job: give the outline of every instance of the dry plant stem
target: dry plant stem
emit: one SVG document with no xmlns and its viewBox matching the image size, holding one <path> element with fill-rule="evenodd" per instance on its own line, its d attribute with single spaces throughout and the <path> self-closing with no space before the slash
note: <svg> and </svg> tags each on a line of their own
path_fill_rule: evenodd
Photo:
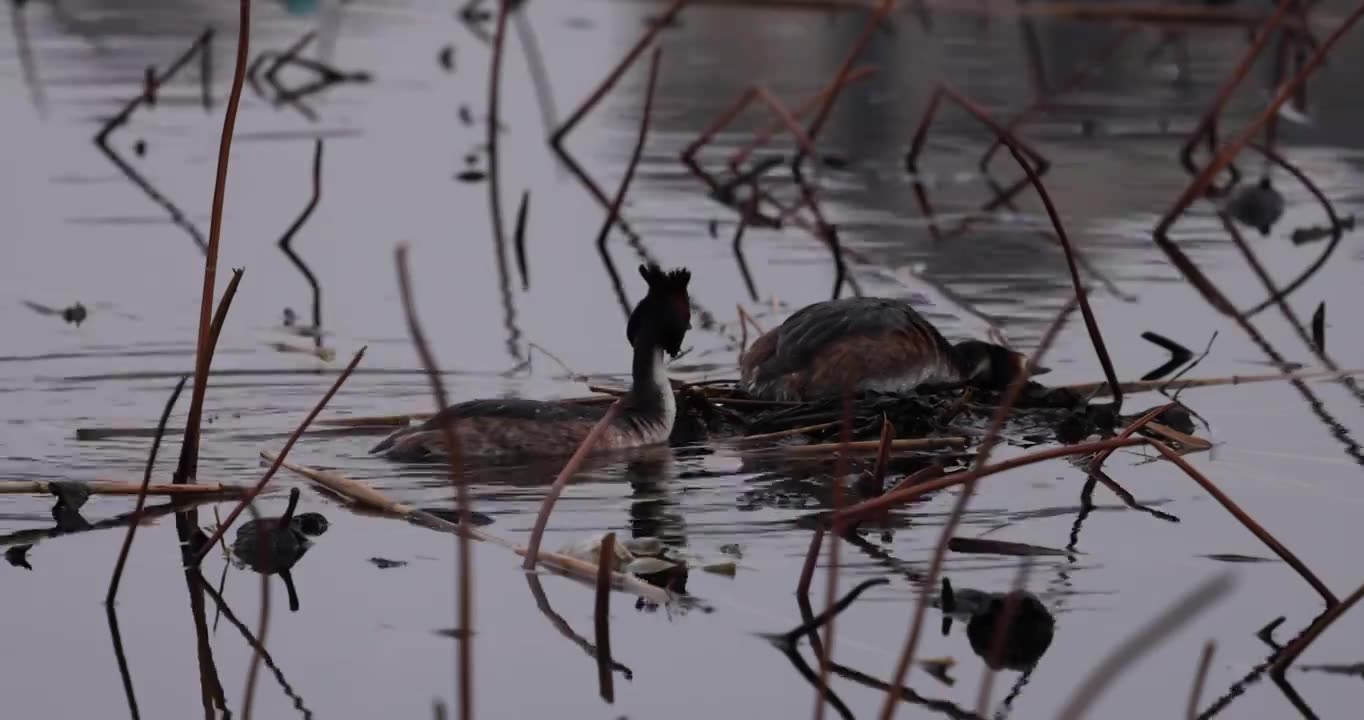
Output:
<svg viewBox="0 0 1364 720">
<path fill-rule="evenodd" d="M 1123 398 L 1123 393 L 1096 318 L 1089 303 L 1086 291 L 1082 288 L 1075 252 L 1058 213 L 1045 187 L 1034 169 L 1026 162 L 1014 141 L 1005 136 L 1001 136 L 1014 158 L 1027 175 L 1043 204 L 1064 251 L 1073 289 L 1092 344 L 1103 369 L 1105 377 L 1113 391 L 1114 409 L 1120 409 Z"/>
<path fill-rule="evenodd" d="M 798 581 L 796 592 L 797 596 L 803 597 L 808 595 L 809 587 L 811 583 L 825 532 L 824 525 L 819 523 L 815 528 Z"/>
<path fill-rule="evenodd" d="M 144 509 L 149 485 L 159 448 L 169 416 L 189 377 L 182 376 L 171 393 L 159 419 L 156 431 L 145 467 L 143 481 L 140 487 L 134 511 L 134 519 L 129 523 L 127 532 L 115 565 L 106 597 L 106 605 L 112 607 L 117 595 L 122 575 L 141 515 Z"/>
<path fill-rule="evenodd" d="M 204 277 L 196 352 L 195 378 L 179 466 L 172 480 L 177 483 L 188 483 L 194 480 L 197 470 L 199 431 L 211 357 L 209 346 L 209 328 L 221 233 L 226 184 L 233 132 L 244 81 L 249 47 L 250 23 L 250 0 L 239 0 L 239 28 L 233 79 L 226 107 L 217 161 L 217 168 L 211 213 L 210 232 L 204 267 Z"/>
<path fill-rule="evenodd" d="M 872 12 L 858 37 L 853 44 L 835 75 L 835 80 L 831 83 L 829 91 L 824 97 L 809 126 L 807 134 L 811 138 L 816 138 L 827 120 L 833 105 L 837 101 L 842 89 L 847 83 L 855 62 L 871 39 L 877 28 L 886 18 L 895 5 L 895 0 L 880 0 Z M 799 168 L 808 153 L 803 146 L 793 160 L 792 167 Z"/>
<path fill-rule="evenodd" d="M 1320 255 L 1309 264 L 1292 280 L 1287 283 L 1274 295 L 1245 311 L 1246 317 L 1252 317 L 1297 290 L 1319 271 L 1332 256 L 1338 247 L 1346 229 L 1330 201 L 1314 181 L 1303 171 L 1274 150 L 1264 145 L 1252 143 L 1247 146 L 1257 151 L 1292 175 L 1314 196 L 1325 212 L 1330 228 L 1330 239 Z"/>
<path fill-rule="evenodd" d="M 841 86 L 830 84 L 808 99 L 791 112 L 792 117 L 798 120 L 802 118 L 821 103 L 834 91 L 868 77 L 879 70 L 874 66 L 861 66 L 850 71 L 844 79 Z M 751 156 L 753 152 L 764 145 L 775 135 L 785 127 L 785 123 L 780 119 L 776 119 L 767 126 L 756 132 L 752 140 L 734 152 L 727 161 L 728 166 L 736 172 L 741 164 Z M 752 99 L 754 90 L 750 89 L 748 97 Z M 727 125 L 727 121 L 719 127 Z M 807 133 L 802 129 L 802 135 Z"/>
<path fill-rule="evenodd" d="M 1150 440 L 1142 436 L 1123 439 L 1113 438 L 1042 450 L 1013 458 L 975 470 L 960 471 L 937 479 L 912 483 L 904 482 L 895 489 L 876 498 L 869 499 L 844 509 L 840 514 L 843 520 L 851 523 L 880 515 L 893 508 L 907 503 L 919 497 L 944 489 L 963 485 L 973 478 L 982 478 L 1020 467 L 1059 458 L 1092 453 L 1112 448 L 1122 448 L 1150 444 Z M 919 473 L 930 474 L 926 468 Z"/>
<path fill-rule="evenodd" d="M 928 573 L 919 586 L 917 602 L 909 634 L 890 682 L 892 686 L 904 686 L 919 641 L 932 589 L 937 587 L 945 559 L 947 546 L 959 525 L 995 444 L 1013 407 L 1029 381 L 1029 374 L 1021 373 L 1011 381 L 992 417 L 968 477 L 959 493 L 936 546 Z M 1037 367 L 1077 304 L 1073 299 L 1063 307 L 1041 339 L 1029 361 L 1029 367 Z M 896 694 L 887 692 L 880 714 L 881 720 L 890 720 L 898 708 L 899 702 Z"/>
<path fill-rule="evenodd" d="M 814 716 L 815 720 L 823 720 L 828 693 L 828 675 L 834 647 L 834 610 L 838 597 L 839 552 L 844 526 L 837 516 L 837 511 L 843 506 L 843 484 L 848 465 L 848 452 L 840 452 L 835 463 L 832 492 L 833 500 L 834 519 L 830 533 L 829 560 L 827 575 L 825 606 L 830 613 L 821 643 L 823 650 L 819 654 L 819 678 Z M 851 440 L 853 411 L 853 401 L 850 387 L 844 390 L 840 438 L 840 444 L 845 445 Z M 887 452 L 883 436 L 882 453 Z"/>
<path fill-rule="evenodd" d="M 457 542 L 458 570 L 457 574 L 458 628 L 461 632 L 458 645 L 459 675 L 459 717 L 465 720 L 472 717 L 473 688 L 472 671 L 472 561 L 468 534 L 460 531 Z M 437 413 L 448 406 L 449 402 L 436 362 L 417 317 L 407 259 L 407 247 L 404 242 L 395 249 L 395 260 L 401 297 L 408 330 L 428 377 Z M 460 527 L 472 528 L 472 513 L 467 481 L 462 472 L 463 450 L 454 426 L 456 421 L 442 424 L 442 432 L 447 451 L 447 457 L 458 504 Z M 505 16 L 505 4 L 502 11 Z"/>
<path fill-rule="evenodd" d="M 1364 585 L 1361 586 L 1339 603 L 1330 608 L 1316 619 L 1309 628 L 1283 649 L 1278 658 L 1270 668 L 1271 675 L 1277 682 L 1282 683 L 1285 671 L 1301 654 L 1312 643 L 1333 623 L 1347 612 L 1364 597 Z"/>
<path fill-rule="evenodd" d="M 1315 379 L 1333 379 L 1364 374 L 1364 368 L 1335 371 L 1310 371 L 1294 373 L 1269 373 L 1249 375 L 1237 375 L 1213 378 L 1199 378 L 1171 381 L 1131 381 L 1120 384 L 1125 394 L 1134 394 L 1169 389 L 1181 390 L 1190 388 L 1228 386 L 1265 382 L 1279 381 L 1298 382 Z M 1083 395 L 1106 396 L 1108 392 L 1109 382 L 1100 382 L 1080 383 L 1055 387 L 1055 389 L 1064 389 Z"/>
<path fill-rule="evenodd" d="M 498 6 L 496 26 L 492 44 L 492 54 L 489 73 L 489 104 L 487 128 L 489 204 L 493 236 L 497 249 L 505 248 L 498 167 L 498 137 L 500 133 L 499 112 L 500 83 L 503 48 L 509 4 L 512 0 L 495 0 Z M 462 713 L 460 717 L 469 717 Z"/>
<path fill-rule="evenodd" d="M 527 571 L 533 570 L 537 561 L 543 534 L 555 503 L 577 470 L 608 428 L 620 410 L 621 399 L 613 403 L 580 444 L 558 475 L 549 489 L 538 513 L 527 547 L 523 569 Z"/>
<path fill-rule="evenodd" d="M 1122 438 L 1130 437 L 1154 420 L 1159 415 L 1177 405 L 1175 402 L 1153 408 L 1128 425 L 1117 437 Z M 1098 453 L 1089 463 L 1089 468 L 1091 473 L 1101 470 L 1104 463 L 1115 451 L 1109 450 Z"/>
<path fill-rule="evenodd" d="M 1150 444 L 1208 492 L 1234 517 L 1286 563 L 1291 567 L 1322 596 L 1328 608 L 1335 606 L 1340 602 L 1324 583 L 1296 556 L 1243 510 L 1204 475 L 1190 464 L 1187 460 L 1163 443 L 1153 440 Z"/>
<path fill-rule="evenodd" d="M 1187 708 L 1187 720 L 1196 720 L 1202 693 L 1215 651 L 1216 645 L 1215 641 L 1209 640 L 1203 648 L 1192 686 Z"/>
<path fill-rule="evenodd" d="M 1167 234 L 1176 221 L 1199 198 L 1203 196 L 1219 172 L 1225 169 L 1292 97 L 1299 87 L 1325 60 L 1331 49 L 1364 14 L 1364 2 L 1361 2 L 1322 43 L 1292 79 L 1280 86 L 1274 98 L 1262 112 L 1232 140 L 1224 146 L 1183 191 L 1153 231 L 1156 242 L 1191 284 L 1217 309 L 1227 315 L 1234 315 L 1238 312 L 1226 297 Z"/>
<path fill-rule="evenodd" d="M 1215 131 L 1217 121 L 1237 87 L 1242 83 L 1269 40 L 1287 15 L 1289 9 L 1300 0 L 1281 0 L 1274 12 L 1266 21 L 1236 67 L 1226 77 L 1213 100 L 1197 126 L 1179 152 L 1186 166 L 1193 172 L 1192 152 L 1200 140 L 1206 137 L 1211 148 L 1215 150 L 1216 140 Z"/>
<path fill-rule="evenodd" d="M 567 135 L 604 97 L 619 81 L 625 72 L 650 44 L 661 29 L 670 25 L 676 16 L 690 0 L 673 0 L 666 10 L 650 26 L 648 30 L 622 60 L 590 95 L 550 137 L 550 143 L 555 146 L 560 146 Z"/>
<path fill-rule="evenodd" d="M 220 300 L 208 330 L 208 338 L 204 351 L 208 364 L 203 370 L 206 378 L 211 366 L 211 360 L 231 305 L 244 272 L 241 268 L 233 269 L 232 276 Z M 192 423 L 187 421 L 178 465 L 171 482 L 189 487 L 186 478 L 195 478 L 200 430 L 200 423 L 196 421 Z M 193 452 L 193 463 L 187 472 L 185 463 Z M 188 441 L 192 429 L 194 436 L 193 447 Z"/>
<path fill-rule="evenodd" d="M 311 422 L 321 411 L 348 377 L 364 356 L 365 349 L 363 346 L 355 355 L 349 364 L 338 376 L 334 383 L 290 436 L 271 466 L 257 483 L 233 509 L 192 559 L 191 565 L 197 566 L 211 549 L 224 535 L 248 504 L 257 497 L 277 471 L 285 457 Z"/>
<path fill-rule="evenodd" d="M 248 487 L 236 485 L 210 484 L 192 486 L 158 483 L 147 484 L 145 494 L 149 496 L 165 496 L 187 498 L 197 498 L 222 495 L 228 497 L 244 495 Z M 143 486 L 136 482 L 98 480 L 83 484 L 92 495 L 141 495 Z M 11 494 L 49 494 L 50 483 L 43 481 L 0 481 L 0 495 Z"/>
<path fill-rule="evenodd" d="M 941 465 L 933 464 L 919 470 L 904 478 L 887 492 L 896 492 L 913 486 L 923 481 L 941 476 L 943 472 L 943 468 Z"/>
<path fill-rule="evenodd" d="M 1091 74 L 1105 67 L 1115 54 L 1138 29 L 1136 25 L 1129 25 L 1122 28 L 1106 46 L 1092 56 L 1065 82 L 1056 90 L 1042 93 L 1036 100 L 1005 123 L 1004 128 L 1008 133 L 1014 133 L 1019 127 L 1045 108 L 1050 100 L 1073 89 L 1088 80 Z M 1003 143 L 997 138 L 983 154 L 977 165 L 983 172 L 995 154 Z"/>
<path fill-rule="evenodd" d="M 839 425 L 839 421 L 831 421 L 812 425 L 765 433 L 738 437 L 736 441 L 747 444 L 757 442 L 779 439 L 835 427 Z"/>
<path fill-rule="evenodd" d="M 600 694 L 607 703 L 614 703 L 613 674 L 610 662 L 611 657 L 609 623 L 610 590 L 610 581 L 613 570 L 612 566 L 615 556 L 615 533 L 608 533 L 602 540 L 600 545 L 595 600 L 594 619 L 599 675 Z"/>
<path fill-rule="evenodd" d="M 467 533 L 469 537 L 505 548 L 520 556 L 527 556 L 527 549 L 476 527 L 461 528 L 458 524 L 447 521 L 420 510 L 396 502 L 369 486 L 346 477 L 334 471 L 324 471 L 283 461 L 283 467 L 315 483 L 335 495 L 363 510 L 377 511 L 387 516 L 399 518 L 440 532 Z M 597 565 L 568 556 L 542 550 L 539 554 L 539 562 L 566 575 L 594 583 L 597 571 Z M 672 600 L 668 592 L 628 574 L 615 573 L 612 586 L 653 602 L 663 604 Z M 279 456 L 269 451 L 261 451 L 261 458 L 273 463 Z"/>
<path fill-rule="evenodd" d="M 1114 649 L 1105 659 L 1093 668 L 1084 682 L 1079 686 L 1058 716 L 1058 720 L 1079 720 L 1113 680 L 1120 676 L 1123 670 L 1156 646 L 1172 633 L 1220 599 L 1233 588 L 1234 583 L 1230 574 L 1221 574 L 1201 583 Z"/>
<path fill-rule="evenodd" d="M 873 473 L 875 487 L 879 490 L 884 489 L 884 482 L 890 455 L 891 443 L 894 439 L 895 433 L 894 426 L 883 412 L 883 420 L 879 446 Z M 841 453 L 841 457 L 846 455 Z"/>
<path fill-rule="evenodd" d="M 783 448 L 788 454 L 796 455 L 845 454 L 870 452 L 879 453 L 883 447 L 880 440 L 868 440 L 843 443 L 828 443 L 808 445 L 790 445 Z M 941 437 L 939 438 L 917 438 L 892 440 L 889 444 L 889 450 L 893 451 L 941 448 L 957 448 L 966 446 L 966 437 Z"/>
</svg>

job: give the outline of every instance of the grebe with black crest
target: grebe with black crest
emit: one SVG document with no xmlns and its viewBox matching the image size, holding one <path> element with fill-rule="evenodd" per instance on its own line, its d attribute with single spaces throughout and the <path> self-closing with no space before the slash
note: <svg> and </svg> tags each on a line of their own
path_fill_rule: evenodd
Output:
<svg viewBox="0 0 1364 720">
<path fill-rule="evenodd" d="M 370 451 L 393 460 L 414 461 L 446 456 L 443 425 L 451 424 L 464 453 L 473 457 L 519 456 L 555 456 L 572 454 L 606 412 L 604 407 L 561 402 L 524 399 L 482 399 L 453 404 L 419 425 L 393 432 Z M 594 450 L 624 449 L 664 443 L 670 438 L 676 414 L 675 400 L 665 367 L 665 353 L 677 357 L 690 324 L 689 271 L 683 268 L 666 272 L 652 264 L 638 268 L 649 289 L 629 317 L 625 334 L 633 348 L 632 387 L 620 400 L 621 406 Z"/>
</svg>

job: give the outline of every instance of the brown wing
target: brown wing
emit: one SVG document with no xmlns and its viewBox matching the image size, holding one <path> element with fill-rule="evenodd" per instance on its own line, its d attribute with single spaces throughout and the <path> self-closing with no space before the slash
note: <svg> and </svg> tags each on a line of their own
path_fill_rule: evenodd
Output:
<svg viewBox="0 0 1364 720">
<path fill-rule="evenodd" d="M 780 326 L 758 339 L 741 360 L 741 377 L 748 391 L 762 396 L 793 399 L 836 393 L 865 381 L 920 372 L 930 377 L 951 373 L 950 345 L 934 326 L 904 301 L 879 298 L 850 298 L 813 304 L 795 313 Z"/>
</svg>

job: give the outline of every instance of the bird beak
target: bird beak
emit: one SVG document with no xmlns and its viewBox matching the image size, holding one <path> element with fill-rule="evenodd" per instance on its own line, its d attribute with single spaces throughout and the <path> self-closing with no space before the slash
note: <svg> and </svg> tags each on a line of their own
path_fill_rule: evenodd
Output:
<svg viewBox="0 0 1364 720">
<path fill-rule="evenodd" d="M 1050 368 L 1041 366 L 1033 365 L 1030 369 L 1030 375 L 1034 376 L 1038 376 L 1046 374 L 1052 370 Z"/>
</svg>

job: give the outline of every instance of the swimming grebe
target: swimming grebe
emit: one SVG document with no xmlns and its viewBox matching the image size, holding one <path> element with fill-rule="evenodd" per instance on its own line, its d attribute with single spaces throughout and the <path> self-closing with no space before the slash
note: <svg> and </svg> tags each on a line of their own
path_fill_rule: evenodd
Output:
<svg viewBox="0 0 1364 720">
<path fill-rule="evenodd" d="M 776 328 L 759 337 L 740 359 L 741 385 L 746 392 L 760 398 L 795 401 L 838 395 L 845 391 L 902 393 L 917 389 L 968 384 L 1001 390 L 1028 365 L 1026 357 L 1005 347 L 974 339 L 951 345 L 930 322 L 904 301 L 880 298 L 847 298 L 816 303 L 796 312 Z M 1032 374 L 1042 374 L 1046 369 L 1034 368 Z"/>
<path fill-rule="evenodd" d="M 450 406 L 418 426 L 398 430 L 370 451 L 395 460 L 421 460 L 446 454 L 442 425 L 451 421 L 466 456 L 551 456 L 571 454 L 605 413 L 604 407 L 523 399 L 486 399 L 469 401 Z M 622 399 L 622 407 L 594 449 L 601 450 L 631 448 L 667 442 L 672 430 L 677 409 L 664 364 L 664 352 L 676 357 L 690 325 L 689 271 L 683 268 L 665 272 L 653 264 L 638 269 L 648 286 L 647 294 L 636 306 L 628 319 L 626 337 L 633 347 L 632 387 Z"/>
</svg>

